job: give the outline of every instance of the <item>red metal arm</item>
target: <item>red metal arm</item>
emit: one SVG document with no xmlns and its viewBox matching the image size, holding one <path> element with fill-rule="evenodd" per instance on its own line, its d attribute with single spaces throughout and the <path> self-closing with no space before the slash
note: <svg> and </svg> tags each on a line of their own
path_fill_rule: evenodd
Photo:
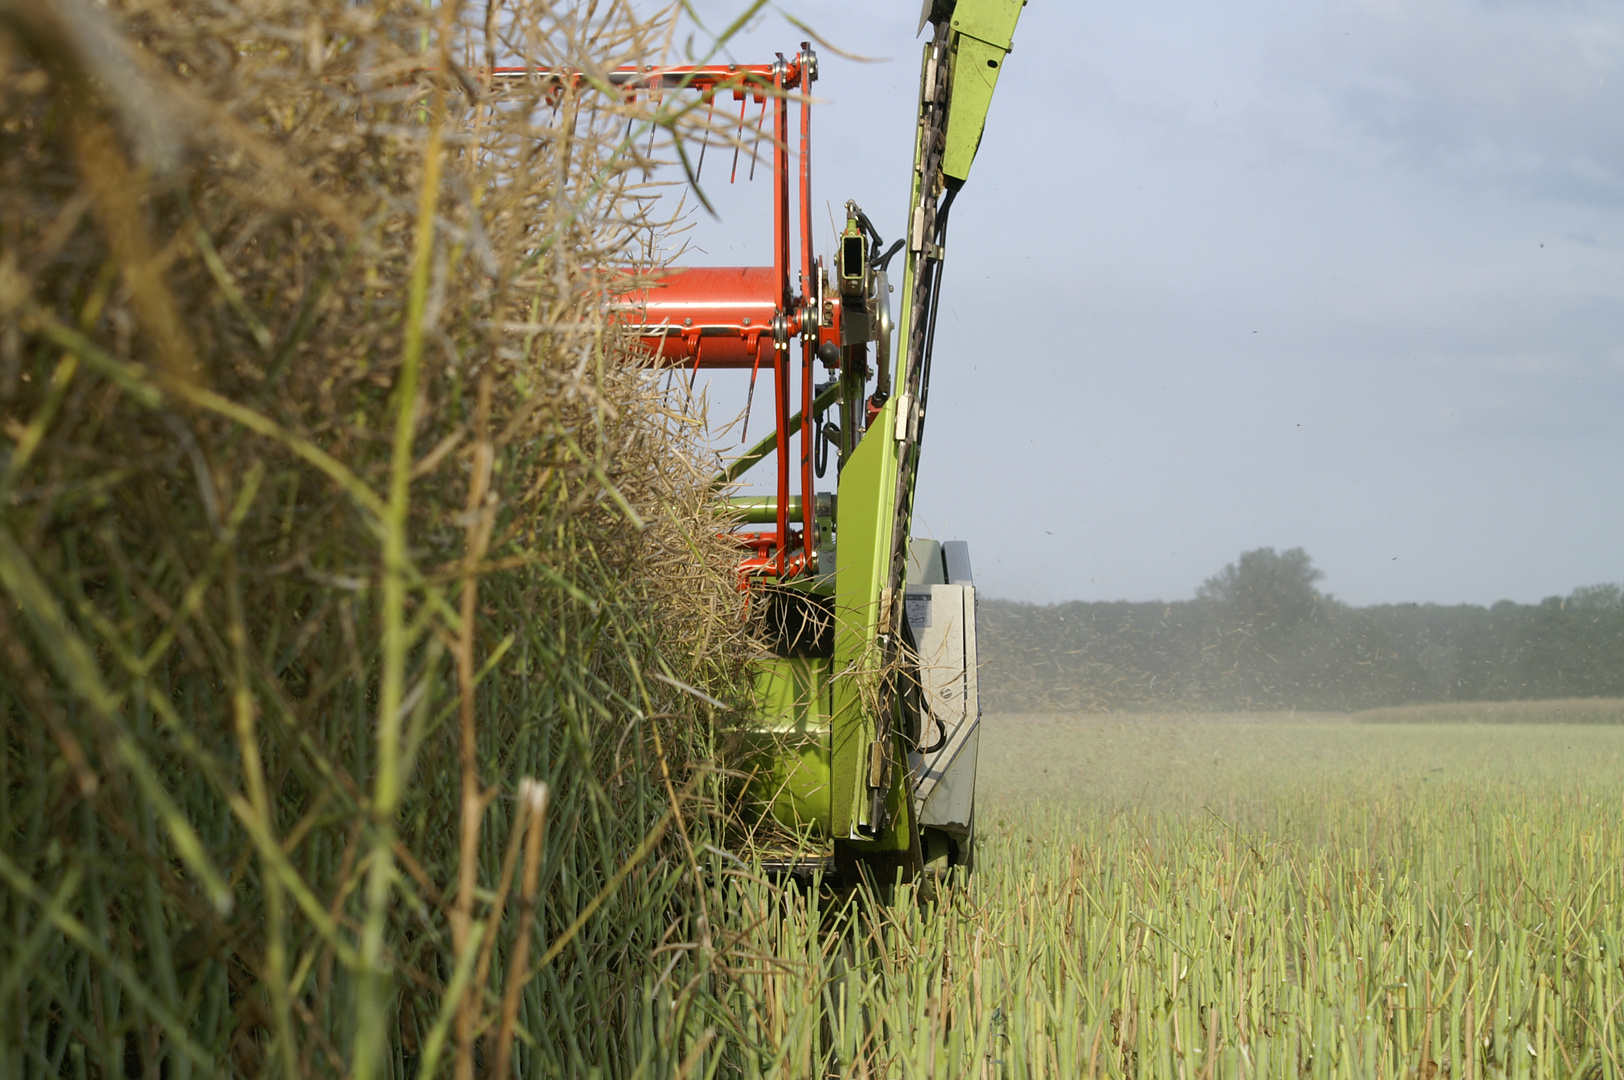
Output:
<svg viewBox="0 0 1624 1080">
<path fill-rule="evenodd" d="M 606 73 L 607 81 L 631 94 L 646 90 L 700 90 L 733 89 L 735 101 L 748 92 L 759 100 L 770 89 L 779 92 L 801 88 L 804 66 L 801 54 L 792 60 L 769 64 L 742 65 L 728 64 L 617 67 Z M 578 71 L 565 72 L 518 66 L 488 68 L 488 74 L 497 81 L 533 79 L 546 84 L 580 86 L 591 81 L 586 73 Z"/>
<path fill-rule="evenodd" d="M 620 294 L 614 302 L 616 317 L 633 324 L 652 359 L 701 368 L 757 369 L 770 349 L 774 389 L 777 506 L 773 554 L 763 560 L 760 542 L 752 545 L 759 554 L 746 562 L 754 569 L 785 579 L 809 567 L 816 537 L 813 461 L 813 368 L 821 315 L 816 309 L 818 287 L 812 240 L 809 98 L 800 95 L 799 221 L 792 223 L 790 197 L 789 92 L 807 88 L 816 76 L 815 59 L 804 42 L 802 54 L 767 65 L 704 65 L 615 69 L 606 77 L 627 93 L 696 90 L 706 98 L 731 89 L 734 99 L 772 102 L 773 260 L 771 267 L 675 268 L 657 272 L 654 286 Z M 790 559 L 791 439 L 799 434 L 802 555 Z M 580 73 L 563 74 L 501 67 L 489 73 L 496 78 L 551 80 L 578 86 L 588 80 Z M 790 338 L 800 335 L 801 421 L 796 430 L 790 426 L 794 392 L 790 362 Z M 792 231 L 800 232 L 799 293 L 791 281 Z"/>
<path fill-rule="evenodd" d="M 780 95 L 773 104 L 774 164 L 774 266 L 780 289 L 780 312 L 787 315 L 790 307 L 789 254 L 790 247 L 787 101 Z M 789 382 L 787 336 L 781 340 L 775 333 L 774 348 L 774 379 L 776 406 L 777 532 L 781 542 L 777 551 L 775 573 L 782 580 L 788 557 L 789 451 L 790 386 Z M 782 88 L 781 73 L 775 72 L 778 88 Z"/>
<path fill-rule="evenodd" d="M 813 363 L 816 343 L 814 334 L 803 334 L 801 340 L 802 400 L 801 451 L 801 476 L 803 520 L 803 539 L 809 564 L 815 550 L 816 542 L 813 460 L 814 442 L 812 408 L 814 393 Z M 801 260 L 800 288 L 803 307 L 815 303 L 818 290 L 813 275 L 810 144 L 810 97 L 803 96 L 800 103 L 800 159 L 801 167 L 799 197 L 801 236 L 800 252 Z M 814 313 L 814 323 L 821 315 Z"/>
</svg>

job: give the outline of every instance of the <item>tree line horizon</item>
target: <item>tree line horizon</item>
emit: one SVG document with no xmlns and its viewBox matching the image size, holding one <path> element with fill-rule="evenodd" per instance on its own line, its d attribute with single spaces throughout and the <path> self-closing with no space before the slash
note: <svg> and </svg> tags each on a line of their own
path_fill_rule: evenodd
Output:
<svg viewBox="0 0 1624 1080">
<path fill-rule="evenodd" d="M 1324 576 L 1305 549 L 1261 547 L 1246 552 L 1203 583 L 1192 599 L 1175 601 L 1074 601 L 1043 605 L 983 597 L 978 620 L 983 705 L 990 711 L 1100 711 L 1173 709 L 1350 711 L 1409 704 L 1624 696 L 1624 585 L 1593 584 L 1528 605 L 1504 599 L 1491 606 L 1418 603 L 1350 606 L 1316 587 Z"/>
</svg>

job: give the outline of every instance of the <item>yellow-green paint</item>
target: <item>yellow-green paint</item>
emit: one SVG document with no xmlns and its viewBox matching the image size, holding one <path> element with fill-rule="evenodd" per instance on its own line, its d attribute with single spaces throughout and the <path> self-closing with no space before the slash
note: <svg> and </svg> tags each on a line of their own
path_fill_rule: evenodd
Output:
<svg viewBox="0 0 1624 1080">
<path fill-rule="evenodd" d="M 1004 59 L 1011 47 L 1012 37 L 1024 0 L 960 0 L 953 14 L 951 25 L 954 32 L 950 44 L 953 54 L 952 84 L 942 171 L 947 177 L 960 181 L 966 179 L 982 136 L 991 100 Z"/>
<path fill-rule="evenodd" d="M 887 552 L 894 516 L 893 500 L 898 466 L 897 445 L 891 436 L 895 423 L 896 399 L 884 406 L 842 471 L 839 479 L 835 600 L 834 673 L 832 691 L 832 835 L 841 838 L 852 838 L 866 803 L 865 767 L 875 733 L 873 681 L 879 666 L 877 642 L 880 594 L 887 580 Z"/>
<path fill-rule="evenodd" d="M 739 520 L 746 524 L 768 524 L 775 523 L 777 519 L 777 495 L 756 495 L 742 496 L 736 495 L 727 497 L 726 502 L 730 509 L 739 516 Z M 801 496 L 791 496 L 789 500 L 788 519 L 793 522 L 801 520 L 803 513 L 803 501 Z"/>
<path fill-rule="evenodd" d="M 748 798 L 753 805 L 766 806 L 780 825 L 820 842 L 830 837 L 830 660 L 815 658 L 763 658 L 754 664 L 754 709 L 751 730 L 745 733 L 745 769 L 751 773 Z"/>
<path fill-rule="evenodd" d="M 754 773 L 748 796 L 751 802 L 768 807 L 776 821 L 813 839 L 863 839 L 855 827 L 867 810 L 866 767 L 876 730 L 874 682 L 878 669 L 879 597 L 887 578 L 887 548 L 892 527 L 898 459 L 894 431 L 896 408 L 894 401 L 883 408 L 841 472 L 838 489 L 838 543 L 834 586 L 836 622 L 832 660 L 765 658 L 755 661 L 753 718 L 745 737 L 748 767 Z M 905 785 L 900 775 L 893 787 L 891 817 L 899 837 L 864 842 L 884 851 L 907 846 Z M 899 747 L 893 760 L 906 761 Z"/>
</svg>

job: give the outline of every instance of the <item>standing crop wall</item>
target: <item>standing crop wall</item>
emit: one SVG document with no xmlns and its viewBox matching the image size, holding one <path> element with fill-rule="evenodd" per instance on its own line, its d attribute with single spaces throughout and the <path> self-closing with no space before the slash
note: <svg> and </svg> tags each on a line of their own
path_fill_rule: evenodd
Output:
<svg viewBox="0 0 1624 1080">
<path fill-rule="evenodd" d="M 649 159 L 689 122 L 662 102 L 605 91 L 608 67 L 653 62 L 668 43 L 617 5 L 576 7 L 256 0 L 235 4 L 3 0 L 0 13 L 0 1075 L 73 1076 L 344 1076 L 670 1074 L 706 1027 L 696 999 L 714 943 L 700 890 L 713 707 L 683 685 L 727 686 L 739 616 L 696 428 L 662 376 L 638 368 L 603 316 L 601 265 L 636 261 L 653 236 L 640 197 Z M 493 61 L 585 70 L 573 85 L 533 79 L 498 87 L 478 72 Z"/>
</svg>

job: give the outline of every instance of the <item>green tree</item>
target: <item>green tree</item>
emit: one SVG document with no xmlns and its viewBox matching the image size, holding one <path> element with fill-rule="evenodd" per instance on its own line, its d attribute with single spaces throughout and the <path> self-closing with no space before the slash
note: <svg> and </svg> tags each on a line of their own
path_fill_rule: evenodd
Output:
<svg viewBox="0 0 1624 1080">
<path fill-rule="evenodd" d="M 1227 620 L 1246 625 L 1255 632 L 1265 633 L 1289 629 L 1305 619 L 1312 618 L 1329 599 L 1315 588 L 1315 583 L 1324 577 L 1324 573 L 1313 566 L 1311 557 L 1300 546 L 1280 553 L 1269 547 L 1248 551 L 1204 583 L 1197 592 L 1198 599 L 1214 602 L 1226 609 Z"/>
<path fill-rule="evenodd" d="M 1604 583 L 1576 588 L 1562 605 L 1568 609 L 1587 611 L 1611 611 L 1624 609 L 1624 587 L 1614 583 Z"/>
</svg>

